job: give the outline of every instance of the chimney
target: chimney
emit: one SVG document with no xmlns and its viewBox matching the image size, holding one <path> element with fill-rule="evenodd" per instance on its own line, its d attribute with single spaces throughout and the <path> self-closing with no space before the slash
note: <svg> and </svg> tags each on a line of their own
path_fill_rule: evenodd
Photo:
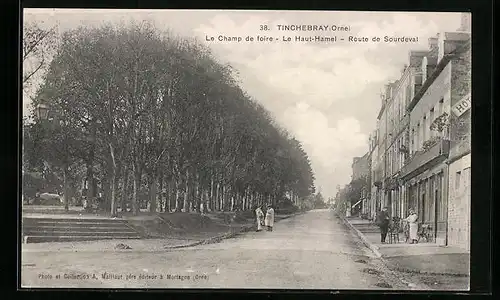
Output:
<svg viewBox="0 0 500 300">
<path fill-rule="evenodd" d="M 446 32 L 441 34 L 439 38 L 438 45 L 439 49 L 438 50 L 438 62 L 446 55 L 452 52 L 465 42 L 470 39 L 470 33 L 464 32 Z"/>
<path fill-rule="evenodd" d="M 462 13 L 461 16 L 461 25 L 457 31 L 470 32 L 471 32 L 471 13 Z"/>
<path fill-rule="evenodd" d="M 409 51 L 409 57 L 408 59 L 410 67 L 420 67 L 422 63 L 423 58 L 428 55 L 429 51 L 427 50 L 423 51 L 419 51 L 413 50 L 411 51 Z"/>
<path fill-rule="evenodd" d="M 385 103 L 385 96 L 384 92 L 381 92 L 380 95 L 381 101 L 381 105 L 382 107 Z"/>
<path fill-rule="evenodd" d="M 386 84 L 385 87 L 385 99 L 386 99 L 390 98 L 391 94 L 391 86 L 390 84 Z"/>
<path fill-rule="evenodd" d="M 406 70 L 408 66 L 406 63 L 403 67 L 402 72 L 403 75 Z"/>
<path fill-rule="evenodd" d="M 438 47 L 438 43 L 439 35 L 438 33 L 437 37 L 432 37 L 428 39 L 429 50 L 431 51 L 437 48 Z"/>
</svg>

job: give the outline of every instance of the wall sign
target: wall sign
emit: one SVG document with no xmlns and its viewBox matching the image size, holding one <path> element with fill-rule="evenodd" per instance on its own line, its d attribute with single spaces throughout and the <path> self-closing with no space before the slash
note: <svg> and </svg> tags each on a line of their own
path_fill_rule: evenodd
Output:
<svg viewBox="0 0 500 300">
<path fill-rule="evenodd" d="M 455 115 L 455 116 L 459 117 L 469 109 L 471 108 L 471 95 L 470 93 L 463 98 L 457 103 L 452 107 L 452 110 Z"/>
</svg>

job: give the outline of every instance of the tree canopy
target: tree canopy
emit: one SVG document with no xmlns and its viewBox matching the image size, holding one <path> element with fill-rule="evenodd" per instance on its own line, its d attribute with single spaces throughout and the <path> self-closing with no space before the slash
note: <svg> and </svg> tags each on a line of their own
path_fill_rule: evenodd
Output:
<svg viewBox="0 0 500 300">
<path fill-rule="evenodd" d="M 41 147 L 26 147 L 24 151 L 32 151 L 29 161 L 31 169 L 40 167 L 39 157 L 76 182 L 86 182 L 87 195 L 94 196 L 98 189 L 102 191 L 112 213 L 116 213 L 118 203 L 122 208 L 129 202 L 136 213 L 141 203 L 147 202 L 152 210 L 200 211 L 202 204 L 205 209 L 219 210 L 232 209 L 249 209 L 258 204 L 273 202 L 289 194 L 296 200 L 305 198 L 314 192 L 314 177 L 309 159 L 300 142 L 276 124 L 271 115 L 262 105 L 238 86 L 232 67 L 218 62 L 209 50 L 195 40 L 161 32 L 145 22 L 128 26 L 105 25 L 91 29 L 82 27 L 63 33 L 60 45 L 48 69 L 33 105 L 45 102 L 50 106 L 52 125 L 43 130 L 36 126 L 26 127 L 26 145 L 38 143 Z"/>
</svg>

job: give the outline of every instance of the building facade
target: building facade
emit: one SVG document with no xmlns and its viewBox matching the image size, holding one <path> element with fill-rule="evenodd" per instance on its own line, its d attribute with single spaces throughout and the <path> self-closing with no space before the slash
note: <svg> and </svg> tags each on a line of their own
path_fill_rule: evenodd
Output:
<svg viewBox="0 0 500 300">
<path fill-rule="evenodd" d="M 368 207 L 365 212 L 369 215 L 369 219 L 374 220 L 376 216 L 376 212 L 380 209 L 380 185 L 382 177 L 381 170 L 381 163 L 379 159 L 378 150 L 378 131 L 377 129 L 371 133 L 369 137 L 369 157 L 368 155 L 370 172 L 369 181 L 369 192 Z"/>
<path fill-rule="evenodd" d="M 455 32 L 445 32 L 429 39 L 429 49 L 424 51 L 410 51 L 408 62 L 404 67 L 399 79 L 385 85 L 381 98 L 381 107 L 377 117 L 376 129 L 369 137 L 369 154 L 370 182 L 368 207 L 364 210 L 374 220 L 377 211 L 387 206 L 392 216 L 406 217 L 410 208 L 416 209 L 419 219 L 419 226 L 426 225 L 432 242 L 459 247 L 470 251 L 470 244 L 471 128 L 471 61 L 470 14 L 463 14 L 460 28 Z"/>
<path fill-rule="evenodd" d="M 368 175 L 369 171 L 369 165 L 368 158 L 369 154 L 367 152 L 365 155 L 361 157 L 357 157 L 353 158 L 352 169 L 353 173 L 352 176 L 352 180 L 356 180 Z"/>
<path fill-rule="evenodd" d="M 450 139 L 453 126 L 449 126 L 450 115 L 452 106 L 458 101 L 457 96 L 464 97 L 458 91 L 460 86 L 459 81 L 463 81 L 463 76 L 459 80 L 460 66 L 463 62 L 457 53 L 465 51 L 470 38 L 468 33 L 441 33 L 437 39 L 431 39 L 430 50 L 427 56 L 422 60 L 421 69 L 423 85 L 410 102 L 407 109 L 410 113 L 409 128 L 410 145 L 409 150 L 409 159 L 401 171 L 399 177 L 406 187 L 408 207 L 416 208 L 420 223 L 429 226 L 433 240 L 440 244 L 446 244 L 448 227 L 448 187 L 449 177 L 447 161 L 450 148 Z M 434 58 L 438 62 L 434 67 Z"/>
<path fill-rule="evenodd" d="M 471 192 L 471 110 L 472 97 L 471 99 L 470 56 L 471 51 L 469 43 L 450 62 L 455 70 L 454 76 L 452 78 L 452 86 L 453 90 L 451 102 L 451 113 L 447 124 L 450 128 L 450 151 L 447 163 L 449 167 L 449 183 L 448 188 L 449 192 L 448 205 L 448 230 L 447 241 L 448 245 L 456 246 L 464 249 L 470 252 L 470 214 Z"/>
<path fill-rule="evenodd" d="M 457 88 L 453 95 L 452 102 L 451 127 L 450 152 L 449 157 L 447 162 L 449 166 L 449 177 L 448 222 L 448 229 L 447 244 L 451 246 L 457 246 L 470 252 L 470 219 L 471 191 L 471 106 L 472 102 L 471 93 L 471 47 L 469 43 L 454 59 L 455 75 L 452 79 L 452 87 Z M 470 14 L 463 14 L 461 25 L 458 31 L 470 33 L 471 29 L 471 25 Z M 465 93 L 461 99 L 460 96 Z"/>
<path fill-rule="evenodd" d="M 409 158 L 409 129 L 410 115 L 406 108 L 415 94 L 422 85 L 422 78 L 421 65 L 424 58 L 428 51 L 410 51 L 408 60 L 409 64 L 404 66 L 401 76 L 395 83 L 390 86 L 391 90 L 391 97 L 387 97 L 386 108 L 387 112 L 387 116 L 386 161 L 386 173 L 384 179 L 384 195 L 386 202 L 389 206 L 392 216 L 405 217 L 408 211 L 407 194 L 406 188 L 399 179 L 401 170 Z"/>
<path fill-rule="evenodd" d="M 354 157 L 352 165 L 352 181 L 353 181 L 365 178 L 368 182 L 369 178 L 369 159 L 368 161 L 369 156 L 369 152 L 361 157 Z M 357 203 L 352 207 L 353 211 L 360 212 L 363 216 L 366 212 L 367 206 L 368 206 L 367 201 L 369 193 L 368 192 L 368 187 L 364 187 L 361 191 L 361 197 Z"/>
</svg>

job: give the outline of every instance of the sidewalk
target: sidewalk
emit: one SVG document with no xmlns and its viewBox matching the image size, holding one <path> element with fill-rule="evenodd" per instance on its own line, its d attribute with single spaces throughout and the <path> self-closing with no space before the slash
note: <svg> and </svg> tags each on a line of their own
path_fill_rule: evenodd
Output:
<svg viewBox="0 0 500 300">
<path fill-rule="evenodd" d="M 353 229 L 368 247 L 374 251 L 376 255 L 383 258 L 390 267 L 398 271 L 425 274 L 464 276 L 469 276 L 469 270 L 470 254 L 464 250 L 457 248 L 445 246 L 440 246 L 434 243 L 407 244 L 404 240 L 403 234 L 400 235 L 400 243 L 384 244 L 380 243 L 380 230 L 376 225 L 367 220 L 363 220 L 356 217 L 349 218 L 343 218 L 347 225 Z M 387 237 L 386 241 L 390 240 Z"/>
</svg>

